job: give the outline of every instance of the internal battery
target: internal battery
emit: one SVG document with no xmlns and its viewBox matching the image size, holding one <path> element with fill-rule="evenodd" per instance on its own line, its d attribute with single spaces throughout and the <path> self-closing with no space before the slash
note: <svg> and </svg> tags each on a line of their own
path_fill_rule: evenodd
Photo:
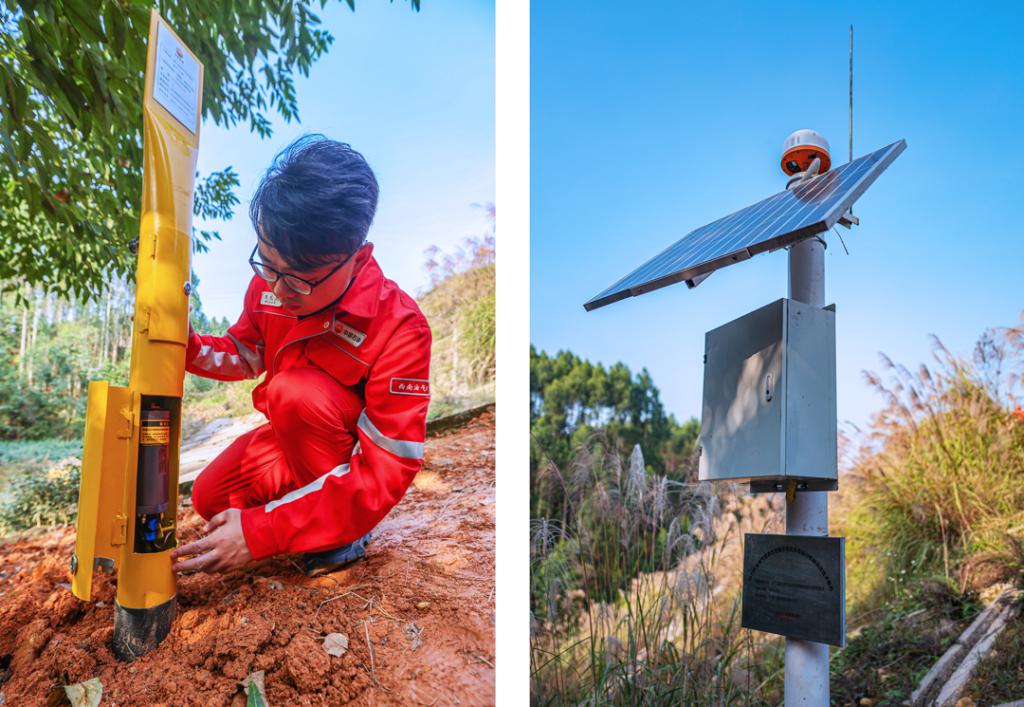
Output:
<svg viewBox="0 0 1024 707">
<path fill-rule="evenodd" d="M 168 463 L 170 439 L 170 412 L 166 410 L 150 409 L 141 411 L 141 418 L 138 471 L 137 476 L 136 515 L 161 513 L 167 510 L 169 489 L 168 480 Z"/>
</svg>

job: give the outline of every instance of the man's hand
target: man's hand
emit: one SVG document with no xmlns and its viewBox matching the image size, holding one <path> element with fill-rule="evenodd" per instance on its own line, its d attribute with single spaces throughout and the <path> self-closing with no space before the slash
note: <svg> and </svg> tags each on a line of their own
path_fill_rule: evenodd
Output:
<svg viewBox="0 0 1024 707">
<path fill-rule="evenodd" d="M 229 508 L 211 518 L 204 528 L 205 537 L 177 548 L 171 552 L 172 560 L 188 555 L 194 556 L 189 559 L 174 563 L 171 568 L 176 574 L 184 571 L 223 572 L 242 567 L 252 560 L 241 526 L 241 509 Z"/>
</svg>

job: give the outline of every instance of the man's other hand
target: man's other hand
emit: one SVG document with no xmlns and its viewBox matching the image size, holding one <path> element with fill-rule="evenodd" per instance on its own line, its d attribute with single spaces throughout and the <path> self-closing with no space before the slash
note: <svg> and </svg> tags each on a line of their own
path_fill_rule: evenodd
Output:
<svg viewBox="0 0 1024 707">
<path fill-rule="evenodd" d="M 172 561 L 183 556 L 194 556 L 189 559 L 176 562 L 171 566 L 175 574 L 187 571 L 223 572 L 242 567 L 253 560 L 246 543 L 241 526 L 241 509 L 230 508 L 213 516 L 204 527 L 205 537 L 177 548 L 171 552 Z"/>
</svg>

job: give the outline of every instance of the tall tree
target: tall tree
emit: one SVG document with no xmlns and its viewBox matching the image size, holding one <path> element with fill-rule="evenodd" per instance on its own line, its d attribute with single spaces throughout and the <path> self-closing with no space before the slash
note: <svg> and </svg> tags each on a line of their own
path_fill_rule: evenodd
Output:
<svg viewBox="0 0 1024 707">
<path fill-rule="evenodd" d="M 664 410 L 658 390 L 646 368 L 635 375 L 623 363 L 617 363 L 607 368 L 600 364 L 594 364 L 568 351 L 550 355 L 531 347 L 530 372 L 531 413 L 531 476 L 533 480 L 533 504 L 535 517 L 558 517 L 562 502 L 558 488 L 540 488 L 540 469 L 550 463 L 566 474 L 574 450 L 582 445 L 594 431 L 601 430 L 625 457 L 637 443 L 642 447 L 647 466 L 654 471 L 676 479 L 686 479 L 692 470 L 699 426 L 695 419 L 680 424 Z"/>
<path fill-rule="evenodd" d="M 135 262 L 126 246 L 138 231 L 142 165 L 142 103 L 151 0 L 2 0 L 0 7 L 0 288 L 20 292 L 19 280 L 72 299 L 97 298 L 111 275 L 131 276 Z M 274 109 L 288 122 L 299 117 L 293 74 L 307 75 L 312 64 L 327 51 L 334 38 L 322 27 L 313 6 L 325 7 L 327 0 L 249 0 L 243 3 L 196 0 L 158 0 L 154 6 L 205 64 L 203 114 L 220 125 L 244 124 L 264 139 L 272 133 L 267 112 Z M 228 167 L 203 177 L 196 191 L 195 213 L 204 217 L 229 217 L 238 199 L 232 190 L 239 185 L 235 172 Z M 218 235 L 214 232 L 198 232 L 194 241 L 198 250 Z M 412 9 L 419 10 L 419 0 L 408 0 Z M 355 0 L 344 0 L 354 10 Z"/>
</svg>

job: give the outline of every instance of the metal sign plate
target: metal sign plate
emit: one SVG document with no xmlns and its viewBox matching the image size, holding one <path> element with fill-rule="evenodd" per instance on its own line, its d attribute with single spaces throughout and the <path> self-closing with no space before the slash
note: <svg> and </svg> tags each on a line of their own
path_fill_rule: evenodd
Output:
<svg viewBox="0 0 1024 707">
<path fill-rule="evenodd" d="M 744 571 L 742 597 L 742 626 L 791 638 L 841 646 L 845 645 L 845 538 L 762 534 L 746 534 L 744 548 Z"/>
</svg>

